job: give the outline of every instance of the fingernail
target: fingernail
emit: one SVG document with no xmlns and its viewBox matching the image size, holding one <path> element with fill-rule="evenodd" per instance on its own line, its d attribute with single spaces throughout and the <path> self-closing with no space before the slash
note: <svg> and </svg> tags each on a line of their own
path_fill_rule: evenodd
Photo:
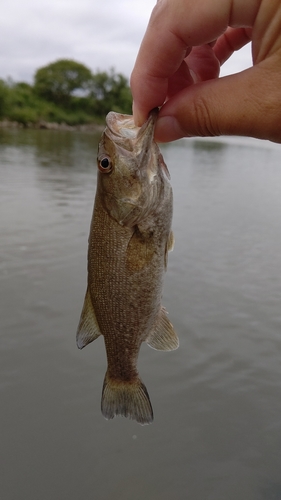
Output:
<svg viewBox="0 0 281 500">
<path fill-rule="evenodd" d="M 136 105 L 134 101 L 133 100 L 132 108 L 133 116 L 135 125 L 138 127 L 140 127 L 142 124 L 141 116 Z"/>
</svg>

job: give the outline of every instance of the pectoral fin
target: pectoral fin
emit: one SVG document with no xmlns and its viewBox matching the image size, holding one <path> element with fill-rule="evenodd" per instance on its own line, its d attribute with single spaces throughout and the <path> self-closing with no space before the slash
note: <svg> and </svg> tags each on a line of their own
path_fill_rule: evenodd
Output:
<svg viewBox="0 0 281 500">
<path fill-rule="evenodd" d="M 83 307 L 79 323 L 76 336 L 76 342 L 79 349 L 81 349 L 101 335 L 93 307 L 90 295 L 88 288 L 86 293 Z"/>
<path fill-rule="evenodd" d="M 142 268 L 149 264 L 155 252 L 155 246 L 153 238 L 153 233 L 147 232 L 141 232 L 137 226 L 135 226 L 134 231 L 130 240 L 128 244 L 126 255 L 126 264 L 129 271 L 133 272 L 141 270 Z"/>
<path fill-rule="evenodd" d="M 149 346 L 155 349 L 160 350 L 173 350 L 177 349 L 179 345 L 179 341 L 177 335 L 174 330 L 173 326 L 167 316 L 167 312 L 163 306 L 160 311 L 156 321 L 154 327 L 150 333 L 146 341 Z"/>
</svg>

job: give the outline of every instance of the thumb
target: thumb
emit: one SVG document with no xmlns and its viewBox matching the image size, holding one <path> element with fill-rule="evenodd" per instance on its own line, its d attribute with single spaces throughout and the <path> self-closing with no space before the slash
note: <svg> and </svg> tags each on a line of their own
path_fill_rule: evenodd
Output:
<svg viewBox="0 0 281 500">
<path fill-rule="evenodd" d="M 155 140 L 159 142 L 173 141 L 182 137 L 203 136 L 234 135 L 249 136 L 281 143 L 281 108 L 279 104 L 281 100 L 281 83 L 280 62 L 271 61 L 270 67 L 267 62 L 263 61 L 257 65 L 238 74 L 198 83 L 187 88 L 175 95 L 162 106 L 155 128 Z"/>
</svg>

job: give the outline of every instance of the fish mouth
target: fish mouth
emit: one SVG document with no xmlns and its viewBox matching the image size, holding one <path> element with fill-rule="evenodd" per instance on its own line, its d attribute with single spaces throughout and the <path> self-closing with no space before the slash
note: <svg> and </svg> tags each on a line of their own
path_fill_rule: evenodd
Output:
<svg viewBox="0 0 281 500">
<path fill-rule="evenodd" d="M 138 154 L 143 150 L 141 149 L 148 150 L 153 141 L 154 133 L 154 129 L 158 114 L 158 108 L 156 108 L 151 111 L 147 120 L 141 127 L 136 127 L 132 115 L 126 115 L 113 112 L 109 112 L 106 118 L 107 129 L 105 133 L 114 143 L 123 148 Z"/>
<path fill-rule="evenodd" d="M 148 118 L 147 120 L 138 131 L 136 138 L 137 142 L 140 141 L 142 142 L 142 146 L 145 147 L 147 144 L 148 148 L 151 144 L 153 140 L 154 134 L 154 130 L 159 110 L 158 108 L 154 108 L 150 113 Z"/>
<path fill-rule="evenodd" d="M 158 148 L 154 142 L 154 130 L 158 114 L 158 109 L 156 108 L 150 112 L 148 119 L 138 131 L 135 142 L 134 149 L 137 159 L 139 171 L 147 172 L 146 173 L 148 176 L 149 182 L 152 182 L 157 173 L 158 170 L 155 163 L 153 159 L 155 156 L 155 147 Z"/>
<path fill-rule="evenodd" d="M 104 134 L 112 141 L 115 147 L 117 156 L 129 159 L 130 157 L 134 159 L 135 170 L 141 178 L 148 177 L 149 184 L 154 181 L 159 172 L 159 164 L 166 175 L 169 179 L 169 174 L 167 171 L 167 167 L 163 168 L 164 161 L 159 163 L 160 153 L 157 145 L 154 141 L 154 130 L 159 111 L 159 108 L 154 108 L 149 114 L 147 121 L 140 127 L 136 127 L 132 115 L 127 115 L 111 112 L 107 115 L 106 120 L 107 127 Z"/>
<path fill-rule="evenodd" d="M 132 116 L 118 113 L 112 111 L 107 114 L 106 119 L 106 123 L 109 135 L 114 142 L 121 143 L 126 142 L 135 139 L 139 128 L 135 126 L 134 121 Z"/>
</svg>

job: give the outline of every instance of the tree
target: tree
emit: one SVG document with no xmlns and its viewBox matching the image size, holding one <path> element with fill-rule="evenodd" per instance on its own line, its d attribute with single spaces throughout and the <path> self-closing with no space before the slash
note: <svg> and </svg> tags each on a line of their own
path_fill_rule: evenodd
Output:
<svg viewBox="0 0 281 500">
<path fill-rule="evenodd" d="M 4 117 L 7 110 L 7 103 L 9 95 L 9 90 L 8 86 L 4 80 L 0 79 L 0 117 L 1 119 Z"/>
<path fill-rule="evenodd" d="M 70 101 L 71 96 L 77 91 L 84 92 L 88 90 L 92 81 L 92 71 L 82 64 L 72 60 L 66 59 L 61 59 L 37 70 L 34 79 L 34 90 L 41 96 L 48 100 L 53 101 L 58 104 L 67 105 Z"/>
<path fill-rule="evenodd" d="M 127 78 L 119 73 L 117 75 L 112 67 L 109 73 L 105 72 L 99 72 L 93 75 L 92 80 L 90 96 L 95 100 L 94 108 L 97 115 L 105 115 L 111 110 L 124 113 L 131 113 L 132 99 Z"/>
</svg>

